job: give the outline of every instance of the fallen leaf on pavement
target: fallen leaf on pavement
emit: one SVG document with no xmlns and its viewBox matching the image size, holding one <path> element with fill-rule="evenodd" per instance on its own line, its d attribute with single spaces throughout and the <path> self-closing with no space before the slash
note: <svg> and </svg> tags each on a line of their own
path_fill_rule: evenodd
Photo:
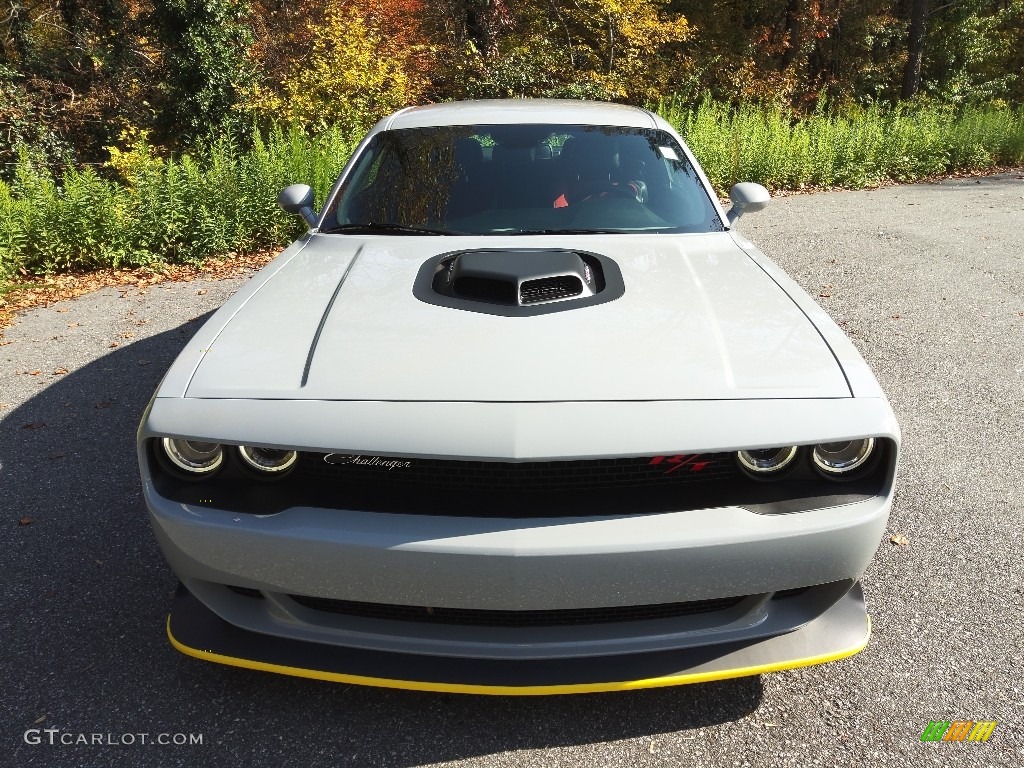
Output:
<svg viewBox="0 0 1024 768">
<path fill-rule="evenodd" d="M 0 297 L 0 329 L 10 324 L 16 312 L 36 306 L 46 306 L 58 301 L 64 301 L 105 287 L 131 285 L 133 290 L 140 280 L 140 273 L 148 284 L 164 281 L 192 281 L 202 276 L 208 279 L 247 277 L 270 262 L 280 252 L 275 249 L 246 255 L 230 254 L 222 259 L 213 259 L 200 267 L 180 265 L 162 265 L 128 269 L 102 269 L 90 272 L 48 276 L 33 276 L 22 266 L 18 271 L 26 280 L 23 286 Z M 128 289 L 117 288 L 122 297 L 127 298 Z"/>
<path fill-rule="evenodd" d="M 96 403 L 95 408 L 98 409 L 104 409 L 109 408 L 111 404 L 110 401 L 101 401 Z"/>
<path fill-rule="evenodd" d="M 64 313 L 68 312 L 70 308 L 68 307 L 60 307 L 55 310 L 60 313 Z"/>
<path fill-rule="evenodd" d="M 57 376 L 60 375 L 64 375 L 68 373 L 68 369 L 61 367 L 54 369 L 53 374 L 53 375 Z"/>
<path fill-rule="evenodd" d="M 890 541 L 894 544 L 898 546 L 905 546 L 909 544 L 909 540 L 905 536 L 897 534 L 890 537 Z"/>
<path fill-rule="evenodd" d="M 18 522 L 19 525 L 24 526 L 32 524 L 34 522 L 34 518 L 27 516 L 23 516 L 25 517 L 20 518 Z"/>
<path fill-rule="evenodd" d="M 22 429 L 33 429 L 31 430 L 40 429 L 46 427 L 46 422 L 36 422 L 34 423 L 27 423 L 22 426 Z"/>
<path fill-rule="evenodd" d="M 36 369 L 34 370 L 29 372 L 29 375 L 35 376 L 41 374 L 41 370 L 40 369 Z"/>
<path fill-rule="evenodd" d="M 201 290 L 197 290 L 197 295 L 204 295 L 208 292 L 207 291 L 206 289 L 199 289 Z"/>
<path fill-rule="evenodd" d="M 118 342 L 112 342 L 109 344 L 109 348 L 116 348 L 119 346 Z"/>
</svg>

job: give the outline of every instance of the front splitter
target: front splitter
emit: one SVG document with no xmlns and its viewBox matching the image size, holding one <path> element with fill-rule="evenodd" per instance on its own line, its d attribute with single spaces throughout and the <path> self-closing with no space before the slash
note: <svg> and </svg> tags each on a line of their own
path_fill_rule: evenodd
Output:
<svg viewBox="0 0 1024 768">
<path fill-rule="evenodd" d="M 350 684 L 438 692 L 496 695 L 545 695 L 632 690 L 706 682 L 760 674 L 824 663 L 852 656 L 865 647 L 870 635 L 870 620 L 867 615 L 859 582 L 840 600 L 817 619 L 792 632 L 770 638 L 640 654 L 545 660 L 503 660 L 399 654 L 287 639 L 244 630 L 222 620 L 180 584 L 167 623 L 167 634 L 173 646 L 184 654 L 208 661 L 263 671 Z"/>
</svg>

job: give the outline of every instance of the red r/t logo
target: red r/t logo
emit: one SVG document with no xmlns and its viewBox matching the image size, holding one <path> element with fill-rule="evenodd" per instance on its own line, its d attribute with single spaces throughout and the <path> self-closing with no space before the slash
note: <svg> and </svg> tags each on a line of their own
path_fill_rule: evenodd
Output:
<svg viewBox="0 0 1024 768">
<path fill-rule="evenodd" d="M 682 455 L 668 456 L 658 456 L 654 457 L 650 460 L 649 465 L 657 465 L 661 464 L 672 465 L 663 473 L 667 475 L 687 467 L 689 472 L 699 472 L 706 468 L 711 462 L 704 460 L 699 460 L 703 454 Z"/>
</svg>

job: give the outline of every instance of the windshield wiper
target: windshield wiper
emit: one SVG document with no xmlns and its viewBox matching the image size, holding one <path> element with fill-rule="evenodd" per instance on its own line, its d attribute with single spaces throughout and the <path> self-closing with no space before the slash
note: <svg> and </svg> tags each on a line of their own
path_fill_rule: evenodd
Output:
<svg viewBox="0 0 1024 768">
<path fill-rule="evenodd" d="M 506 233 L 512 235 L 530 235 L 553 234 L 580 235 L 578 234 L 622 234 L 631 232 L 635 230 L 617 229 L 574 229 L 553 228 L 549 229 L 527 229 Z"/>
<path fill-rule="evenodd" d="M 321 229 L 321 233 L 384 234 L 408 234 L 419 235 L 423 234 L 436 235 L 461 235 L 470 234 L 464 232 L 398 224 L 367 223 L 363 224 L 350 223 Z"/>
</svg>

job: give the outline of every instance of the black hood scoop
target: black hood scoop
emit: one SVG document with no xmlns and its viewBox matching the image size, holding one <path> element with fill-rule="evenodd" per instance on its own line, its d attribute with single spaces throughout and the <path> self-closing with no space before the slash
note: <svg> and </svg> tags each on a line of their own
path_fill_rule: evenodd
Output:
<svg viewBox="0 0 1024 768">
<path fill-rule="evenodd" d="M 613 300 L 624 293 L 621 272 L 615 262 L 607 257 L 587 252 L 558 249 L 480 249 L 445 254 L 431 259 L 421 267 L 414 289 L 416 297 L 428 303 L 473 311 L 510 316 L 527 316 L 567 310 Z"/>
</svg>

